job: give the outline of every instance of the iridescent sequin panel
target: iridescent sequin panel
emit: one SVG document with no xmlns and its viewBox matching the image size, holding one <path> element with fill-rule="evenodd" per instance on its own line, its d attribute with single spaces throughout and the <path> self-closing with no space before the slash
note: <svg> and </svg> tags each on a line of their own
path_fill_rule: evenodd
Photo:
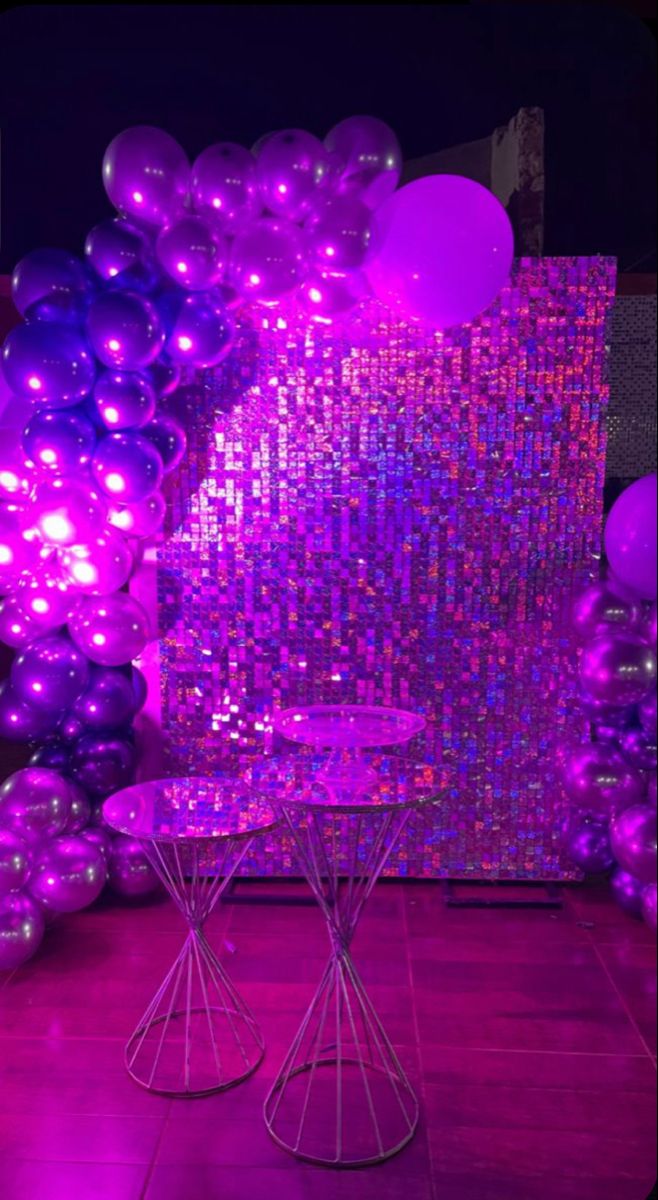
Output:
<svg viewBox="0 0 658 1200">
<path fill-rule="evenodd" d="M 344 328 L 310 324 L 284 308 L 261 309 L 243 329 L 239 354 L 186 393 L 189 452 L 173 483 L 171 528 L 158 554 L 163 726 L 171 775 L 211 773 L 220 763 L 277 749 L 271 726 L 273 710 L 298 704 L 351 702 L 411 709 L 427 717 L 429 730 L 410 745 L 410 753 L 453 766 L 456 783 L 430 831 L 410 826 L 388 869 L 401 875 L 544 879 L 573 875 L 562 846 L 566 806 L 556 777 L 555 748 L 578 729 L 574 651 L 569 620 L 572 598 L 598 571 L 605 457 L 606 319 L 614 289 L 614 263 L 606 258 L 519 260 L 510 284 L 487 314 L 471 326 L 440 335 L 394 321 L 375 303 Z M 252 869 L 280 874 L 296 868 L 287 846 L 275 837 L 255 855 Z"/>
</svg>

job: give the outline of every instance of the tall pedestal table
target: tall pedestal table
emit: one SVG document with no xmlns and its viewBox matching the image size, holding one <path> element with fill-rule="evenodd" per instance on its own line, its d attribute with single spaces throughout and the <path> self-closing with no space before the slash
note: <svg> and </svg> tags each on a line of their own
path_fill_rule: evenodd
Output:
<svg viewBox="0 0 658 1200">
<path fill-rule="evenodd" d="M 257 1023 L 225 971 L 204 932 L 204 924 L 236 871 L 255 835 L 273 829 L 277 822 L 273 809 L 244 784 L 229 776 L 212 778 L 169 779 L 139 784 L 116 793 L 104 803 L 104 818 L 113 829 L 138 839 L 148 858 L 188 925 L 188 934 L 179 953 L 126 1046 L 126 1066 L 132 1078 L 149 1090 L 173 1096 L 202 1096 L 231 1086 L 251 1075 L 263 1057 L 264 1045 Z"/>
</svg>

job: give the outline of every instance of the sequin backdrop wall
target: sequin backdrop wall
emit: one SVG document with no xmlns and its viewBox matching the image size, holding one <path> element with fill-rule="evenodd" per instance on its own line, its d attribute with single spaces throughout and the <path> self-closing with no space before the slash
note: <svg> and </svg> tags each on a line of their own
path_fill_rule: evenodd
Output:
<svg viewBox="0 0 658 1200">
<path fill-rule="evenodd" d="M 454 764 L 456 788 L 431 829 L 413 825 L 390 863 L 391 873 L 454 877 L 547 879 L 573 876 L 562 846 L 566 807 L 557 778 L 556 749 L 579 729 L 569 612 L 574 594 L 598 573 L 605 457 L 606 320 L 615 287 L 612 259 L 523 259 L 496 305 L 474 325 L 440 336 L 395 322 L 376 303 L 343 330 L 309 324 L 279 309 L 259 310 L 258 325 L 245 329 L 239 355 L 186 392 L 189 454 L 173 485 L 171 527 L 158 555 L 162 722 L 169 774 L 209 772 L 225 758 L 272 750 L 271 712 L 292 704 L 340 701 L 400 706 L 424 713 L 430 731 L 409 750 Z M 267 855 L 254 858 L 252 869 L 279 874 L 295 869 L 288 849 L 274 838 Z"/>
</svg>

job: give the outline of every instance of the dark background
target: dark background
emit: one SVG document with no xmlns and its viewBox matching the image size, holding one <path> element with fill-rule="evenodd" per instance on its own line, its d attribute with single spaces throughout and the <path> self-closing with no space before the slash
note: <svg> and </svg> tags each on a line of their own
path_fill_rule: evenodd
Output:
<svg viewBox="0 0 658 1200">
<path fill-rule="evenodd" d="M 640 17 L 616 4 L 475 4 L 462 6 L 400 5 L 149 6 L 24 6 L 0 16 L 0 93 L 2 176 L 0 271 L 8 272 L 29 248 L 51 244 L 80 250 L 86 231 L 110 210 L 101 185 L 100 166 L 105 146 L 119 130 L 135 123 L 155 123 L 175 135 L 192 157 L 213 141 L 228 139 L 250 145 L 265 131 L 288 126 L 306 127 L 321 137 L 337 121 L 353 113 L 370 112 L 388 121 L 398 132 L 406 159 L 488 135 L 523 105 L 541 105 L 546 119 L 546 254 L 616 254 L 621 270 L 655 271 L 656 74 L 654 37 Z"/>
</svg>

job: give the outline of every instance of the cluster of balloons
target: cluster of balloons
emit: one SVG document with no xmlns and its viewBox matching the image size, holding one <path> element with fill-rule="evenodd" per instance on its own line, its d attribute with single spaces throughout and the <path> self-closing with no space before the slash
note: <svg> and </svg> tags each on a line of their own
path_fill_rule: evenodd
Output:
<svg viewBox="0 0 658 1200">
<path fill-rule="evenodd" d="M 576 601 L 573 620 L 582 643 L 580 666 L 583 711 L 589 725 L 591 740 L 571 751 L 564 761 L 564 785 L 574 808 L 568 844 L 573 861 L 586 872 L 612 871 L 611 884 L 616 899 L 626 911 L 643 917 L 656 929 L 657 833 L 656 771 L 658 763 L 657 734 L 657 612 L 656 608 L 657 476 L 652 474 L 635 482 L 621 494 L 611 509 L 605 529 L 605 550 L 609 568 L 607 578 L 587 589 Z"/>
<path fill-rule="evenodd" d="M 138 842 L 122 835 L 113 835 L 104 822 L 95 798 L 99 793 L 75 782 L 79 776 L 88 784 L 84 766 L 91 761 L 80 756 L 82 770 L 77 772 L 74 764 L 68 777 L 52 767 L 31 766 L 13 773 L 0 788 L 0 970 L 11 970 L 29 959 L 41 943 L 47 923 L 59 914 L 75 912 L 92 904 L 107 883 L 122 896 L 140 896 L 152 892 L 158 881 Z M 94 766 L 94 784 L 105 792 L 106 784 Z M 106 768 L 110 759 L 106 751 Z"/>
<path fill-rule="evenodd" d="M 104 156 L 101 176 L 116 213 L 90 230 L 82 257 L 57 249 L 34 250 L 19 262 L 12 276 L 13 303 L 23 319 L 4 341 L 0 379 L 0 639 L 16 650 L 9 679 L 0 686 L 0 737 L 39 743 L 28 769 L 7 780 L 0 807 L 0 966 L 15 965 L 39 943 L 40 909 L 64 912 L 92 901 L 106 874 L 124 892 L 155 885 L 155 877 L 136 850 L 109 849 L 97 808 L 104 797 L 133 781 L 136 761 L 132 721 L 145 700 L 145 681 L 132 665 L 150 638 L 148 615 L 125 589 L 148 540 L 160 531 L 165 513 L 162 483 L 184 458 L 187 436 L 177 417 L 175 394 L 183 371 L 218 367 L 236 343 L 236 322 L 259 306 L 293 300 L 302 316 L 330 323 L 348 313 L 368 294 L 381 298 L 403 317 L 439 328 L 473 319 L 493 300 L 510 272 L 512 231 L 504 209 L 486 188 L 456 176 L 432 176 L 398 189 L 402 154 L 393 130 L 376 118 L 361 115 L 339 122 L 323 141 L 300 129 L 265 135 L 251 150 L 226 142 L 210 146 L 191 165 L 181 147 L 165 131 L 142 125 L 115 136 Z"/>
</svg>

